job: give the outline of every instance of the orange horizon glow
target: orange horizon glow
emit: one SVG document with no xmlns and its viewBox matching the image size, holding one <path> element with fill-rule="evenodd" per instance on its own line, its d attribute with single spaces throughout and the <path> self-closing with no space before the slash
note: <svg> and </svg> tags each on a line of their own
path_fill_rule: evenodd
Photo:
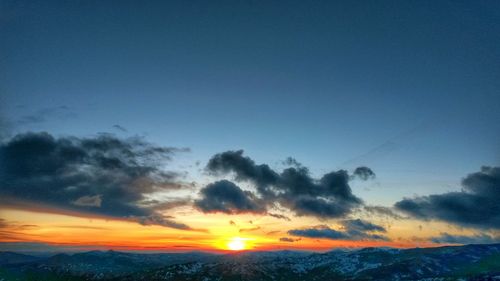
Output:
<svg viewBox="0 0 500 281">
<path fill-rule="evenodd" d="M 242 251 L 261 251 L 298 250 L 323 252 L 338 248 L 392 247 L 397 248 L 428 247 L 444 246 L 423 239 L 417 240 L 411 237 L 403 238 L 397 238 L 408 232 L 408 228 L 414 227 L 416 223 L 402 222 L 397 226 L 392 226 L 388 234 L 393 241 L 356 241 L 307 238 L 303 237 L 294 242 L 279 241 L 281 237 L 288 237 L 287 230 L 294 228 L 301 228 L 315 223 L 311 218 L 298 217 L 292 222 L 287 222 L 287 228 L 283 230 L 283 226 L 278 219 L 262 216 L 258 216 L 249 214 L 233 216 L 221 214 L 203 214 L 193 210 L 179 209 L 173 216 L 183 216 L 182 221 L 206 230 L 207 231 L 182 230 L 153 225 L 141 225 L 132 221 L 103 218 L 76 216 L 72 213 L 63 214 L 63 210 L 41 212 L 37 207 L 32 210 L 24 210 L 12 207 L 7 208 L 3 207 L 0 211 L 0 217 L 11 224 L 7 227 L 0 228 L 0 242 L 27 242 L 42 243 L 73 251 L 98 250 L 169 252 L 178 252 L 201 251 L 219 253 L 224 253 Z M 430 230 L 422 231 L 422 235 L 431 236 L 436 235 L 440 230 Z M 236 221 L 237 226 L 230 224 L 229 220 Z"/>
</svg>

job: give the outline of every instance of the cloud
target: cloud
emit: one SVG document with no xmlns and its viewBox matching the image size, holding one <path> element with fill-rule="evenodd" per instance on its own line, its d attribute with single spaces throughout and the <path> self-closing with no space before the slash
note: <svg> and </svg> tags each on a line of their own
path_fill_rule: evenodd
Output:
<svg viewBox="0 0 500 281">
<path fill-rule="evenodd" d="M 239 229 L 240 234 L 241 233 L 246 232 L 250 232 L 254 231 L 259 230 L 262 228 L 258 226 L 255 227 L 249 228 L 243 228 Z"/>
<path fill-rule="evenodd" d="M 435 243 L 456 244 L 485 244 L 500 243 L 500 237 L 495 237 L 485 234 L 478 234 L 469 236 L 463 235 L 453 235 L 445 232 L 440 234 L 440 236 L 431 238 L 431 241 Z"/>
<path fill-rule="evenodd" d="M 0 228 L 4 228 L 8 226 L 8 224 L 5 219 L 0 218 Z"/>
<path fill-rule="evenodd" d="M 243 155 L 243 150 L 237 151 L 228 151 L 214 155 L 207 164 L 206 169 L 210 174 L 221 175 L 231 173 L 235 175 L 236 181 L 248 181 L 254 183 L 258 194 L 267 206 L 273 206 L 277 203 L 293 211 L 299 216 L 304 215 L 322 218 L 337 218 L 346 216 L 355 208 L 363 204 L 362 200 L 354 195 L 349 185 L 350 175 L 344 170 L 330 172 L 315 180 L 310 174 L 308 169 L 299 164 L 296 160 L 290 158 L 288 162 L 292 167 L 285 168 L 280 174 L 265 164 L 258 165 L 250 158 Z M 360 171 L 366 172 L 371 170 L 363 166 Z"/>
<path fill-rule="evenodd" d="M 113 128 L 121 132 L 125 132 L 125 133 L 129 131 L 124 127 L 120 125 L 116 124 L 112 126 Z"/>
<path fill-rule="evenodd" d="M 346 233 L 332 229 L 326 226 L 316 226 L 318 227 L 303 229 L 296 229 L 288 231 L 288 234 L 295 236 L 298 236 L 312 238 L 323 238 L 336 240 L 340 240 L 347 239 L 348 237 Z"/>
<path fill-rule="evenodd" d="M 336 218 L 343 217 L 350 213 L 352 209 L 353 205 L 351 204 L 347 204 L 341 201 L 332 201 L 325 199 L 312 196 L 298 196 L 296 197 L 288 197 L 290 201 L 282 200 L 283 205 L 295 211 L 295 214 L 299 216 L 312 216 L 320 218 Z"/>
<path fill-rule="evenodd" d="M 141 201 L 141 205 L 148 207 L 152 209 L 160 211 L 165 210 L 176 208 L 182 206 L 187 206 L 192 204 L 192 200 L 189 196 L 185 198 L 172 198 L 165 200 L 167 201 L 150 200 L 142 202 Z M 179 184 L 177 189 L 185 189 L 190 187 Z"/>
<path fill-rule="evenodd" d="M 287 166 L 302 167 L 302 164 L 296 160 L 297 159 L 291 157 L 287 157 L 282 163 Z"/>
<path fill-rule="evenodd" d="M 228 151 L 214 155 L 209 161 L 206 167 L 206 170 L 214 174 L 234 172 L 236 174 L 237 180 L 252 180 L 257 186 L 259 192 L 265 195 L 271 195 L 267 189 L 268 186 L 274 184 L 280 176 L 275 172 L 266 164 L 256 165 L 254 161 L 248 157 L 243 157 L 243 150 L 239 150 L 237 151 Z"/>
<path fill-rule="evenodd" d="M 58 226 L 54 226 L 58 228 L 73 229 L 84 229 L 101 230 L 109 230 L 109 228 L 103 227 L 92 226 L 82 225 L 62 225 Z"/>
<path fill-rule="evenodd" d="M 364 209 L 367 213 L 371 214 L 375 214 L 391 218 L 398 220 L 403 219 L 404 217 L 396 213 L 392 210 L 392 208 L 381 206 L 365 206 Z"/>
<path fill-rule="evenodd" d="M 166 217 L 159 214 L 154 214 L 147 216 L 133 217 L 131 218 L 135 220 L 139 223 L 143 225 L 158 225 L 173 228 L 184 230 L 191 230 L 192 228 L 187 225 L 182 223 L 176 222 Z"/>
<path fill-rule="evenodd" d="M 278 241 L 285 242 L 296 242 L 301 240 L 301 238 L 294 238 L 286 237 L 282 237 L 278 239 L 280 240 Z"/>
<path fill-rule="evenodd" d="M 79 198 L 72 202 L 72 204 L 79 206 L 99 207 L 101 206 L 102 200 L 101 195 L 97 195 L 93 196 L 83 196 Z"/>
<path fill-rule="evenodd" d="M 0 144 L 0 159 L 2 163 L 0 171 L 0 196 L 15 201 L 24 201 L 74 212 L 100 215 L 116 219 L 143 221 L 176 228 L 187 229 L 185 225 L 158 220 L 161 215 L 156 211 L 155 205 L 143 205 L 147 197 L 153 194 L 179 188 L 179 176 L 176 172 L 166 171 L 162 168 L 175 153 L 186 150 L 170 147 L 155 146 L 137 137 L 133 138 L 121 139 L 109 134 L 103 134 L 90 138 L 62 137 L 56 138 L 46 132 L 20 134 Z"/>
<path fill-rule="evenodd" d="M 342 230 L 336 230 L 324 225 L 317 226 L 312 228 L 288 230 L 288 235 L 312 238 L 318 238 L 336 240 L 381 240 L 386 241 L 390 240 L 386 236 L 374 233 L 375 232 L 386 232 L 384 227 L 365 221 L 358 219 L 354 220 L 347 220 L 341 221 Z"/>
<path fill-rule="evenodd" d="M 345 220 L 340 223 L 348 230 L 356 230 L 364 232 L 369 232 L 373 231 L 382 232 L 386 232 L 386 230 L 384 227 L 359 219 L 355 219 L 351 220 Z"/>
<path fill-rule="evenodd" d="M 194 202 L 194 206 L 204 212 L 219 212 L 228 214 L 251 213 L 261 213 L 265 212 L 265 209 L 256 197 L 251 192 L 243 190 L 232 182 L 225 180 L 221 180 L 208 185 L 200 190 L 201 199 Z"/>
<path fill-rule="evenodd" d="M 500 167 L 482 167 L 481 171 L 467 175 L 462 181 L 463 190 L 458 192 L 451 192 L 440 194 L 410 198 L 406 198 L 396 203 L 395 207 L 399 210 L 419 219 L 430 220 L 432 219 L 444 221 L 467 227 L 475 227 L 487 229 L 500 229 Z"/>
<path fill-rule="evenodd" d="M 272 213 L 268 213 L 267 215 L 278 219 L 282 219 L 287 221 L 291 221 L 292 220 L 288 217 L 284 215 Z"/>
<path fill-rule="evenodd" d="M 367 180 L 375 178 L 375 174 L 370 168 L 363 166 L 356 168 L 353 173 L 353 177 L 356 177 L 361 179 L 362 180 Z"/>
</svg>

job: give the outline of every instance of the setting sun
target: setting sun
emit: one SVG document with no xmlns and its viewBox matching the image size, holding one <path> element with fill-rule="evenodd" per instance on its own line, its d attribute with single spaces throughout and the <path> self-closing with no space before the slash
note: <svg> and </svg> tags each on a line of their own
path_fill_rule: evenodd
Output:
<svg viewBox="0 0 500 281">
<path fill-rule="evenodd" d="M 232 238 L 228 243 L 227 246 L 229 250 L 236 251 L 244 250 L 246 247 L 244 239 L 239 237 L 234 237 L 236 238 Z"/>
</svg>

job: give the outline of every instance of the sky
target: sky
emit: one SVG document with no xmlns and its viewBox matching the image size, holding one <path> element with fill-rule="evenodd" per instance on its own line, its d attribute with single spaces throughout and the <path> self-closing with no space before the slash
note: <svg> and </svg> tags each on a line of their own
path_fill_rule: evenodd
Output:
<svg viewBox="0 0 500 281">
<path fill-rule="evenodd" d="M 500 242 L 500 110 L 500 3 L 496 1 L 216 1 L 68 1 L 16 1 L 0 0 L 0 249 L 43 250 L 107 249 L 171 251 L 204 250 L 221 252 L 239 244 L 250 250 L 300 249 L 321 251 L 337 247 L 387 246 L 404 247 Z"/>
</svg>

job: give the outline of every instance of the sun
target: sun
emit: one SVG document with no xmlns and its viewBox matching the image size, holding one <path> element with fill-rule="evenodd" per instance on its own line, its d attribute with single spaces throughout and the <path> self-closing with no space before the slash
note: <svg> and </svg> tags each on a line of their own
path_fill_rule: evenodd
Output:
<svg viewBox="0 0 500 281">
<path fill-rule="evenodd" d="M 239 237 L 235 237 L 231 239 L 227 244 L 228 249 L 234 251 L 240 251 L 245 249 L 246 247 L 245 243 L 245 239 Z"/>
</svg>

